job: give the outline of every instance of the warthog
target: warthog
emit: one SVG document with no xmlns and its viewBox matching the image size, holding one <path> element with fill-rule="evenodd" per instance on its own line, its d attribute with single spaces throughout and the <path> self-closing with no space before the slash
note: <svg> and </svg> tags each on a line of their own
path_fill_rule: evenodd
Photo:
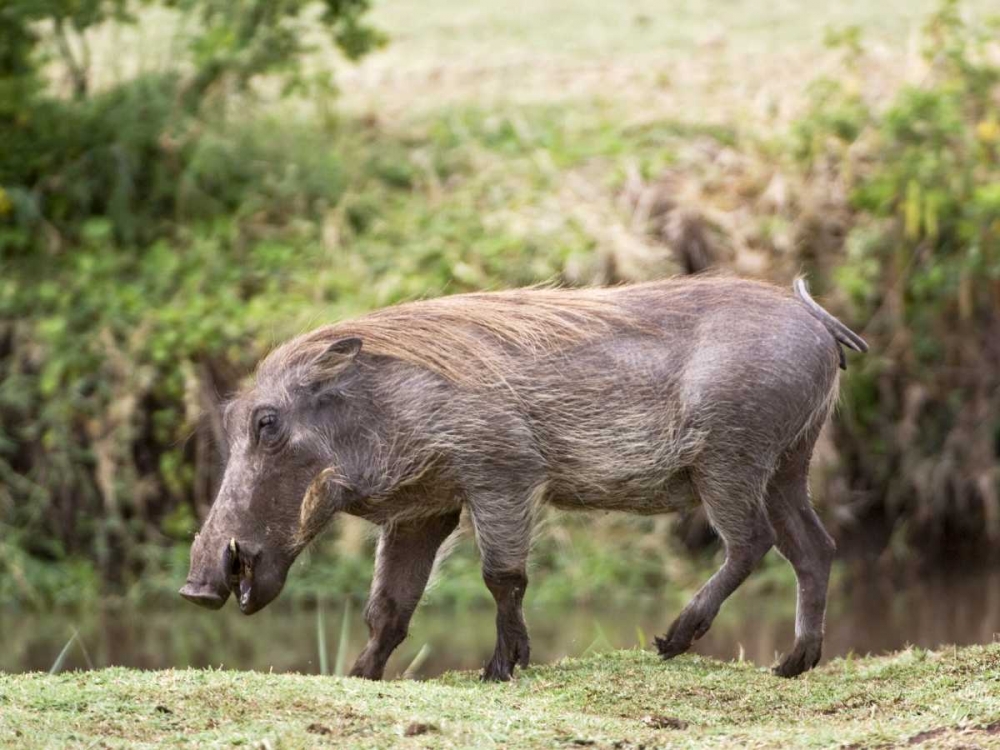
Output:
<svg viewBox="0 0 1000 750">
<path fill-rule="evenodd" d="M 233 591 L 246 615 L 258 611 L 278 595 L 295 556 L 341 511 L 381 526 L 371 595 L 364 613 L 371 635 L 350 674 L 381 679 L 388 657 L 403 639 L 441 548 L 467 509 L 481 554 L 484 582 L 496 601 L 497 640 L 483 678 L 504 681 L 529 660 L 529 640 L 522 612 L 533 515 L 541 503 L 574 510 L 601 509 L 654 515 L 700 503 L 725 545 L 726 560 L 655 644 L 665 660 L 682 653 L 707 631 L 722 603 L 742 583 L 773 544 L 792 563 L 799 583 L 795 645 L 774 670 L 781 676 L 796 676 L 820 660 L 828 578 L 835 547 L 810 505 L 807 470 L 818 433 L 836 401 L 843 346 L 863 353 L 866 343 L 813 301 L 800 279 L 791 294 L 770 285 L 731 278 L 712 277 L 583 290 L 533 289 L 459 295 L 395 306 L 302 335 L 272 351 L 224 413 L 229 455 L 219 494 L 193 547 L 189 579 L 180 594 L 196 604 L 218 609 Z"/>
</svg>

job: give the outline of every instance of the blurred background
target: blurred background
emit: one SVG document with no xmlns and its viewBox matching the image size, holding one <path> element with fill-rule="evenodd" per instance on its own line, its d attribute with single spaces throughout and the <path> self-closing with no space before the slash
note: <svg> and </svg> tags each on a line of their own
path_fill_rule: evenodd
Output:
<svg viewBox="0 0 1000 750">
<path fill-rule="evenodd" d="M 838 3 L 672 0 L 464 0 L 4 0 L 0 6 L 0 670 L 193 666 L 341 672 L 363 645 L 362 605 L 371 574 L 372 530 L 346 518 L 296 565 L 282 600 L 255 617 L 199 611 L 179 599 L 190 543 L 220 481 L 219 404 L 274 344 L 314 326 L 401 300 L 549 281 L 570 285 L 608 284 L 716 269 L 788 284 L 801 271 L 827 307 L 870 341 L 871 354 L 850 357 L 840 407 L 817 447 L 813 498 L 840 548 L 829 612 L 827 656 L 992 640 L 1000 625 L 1000 30 L 995 0 L 843 0 Z M 545 514 L 535 542 L 527 604 L 536 660 L 648 644 L 719 561 L 720 549 L 702 515 L 653 519 Z M 468 534 L 429 595 L 386 675 L 424 676 L 478 665 L 493 650 L 493 611 Z M 791 569 L 773 551 L 696 648 L 703 654 L 768 663 L 793 640 L 795 585 Z"/>
</svg>

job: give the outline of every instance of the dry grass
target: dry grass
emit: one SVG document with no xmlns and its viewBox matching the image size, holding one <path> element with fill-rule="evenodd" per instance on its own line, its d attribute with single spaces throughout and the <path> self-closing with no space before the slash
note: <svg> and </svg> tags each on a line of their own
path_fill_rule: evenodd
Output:
<svg viewBox="0 0 1000 750">
<path fill-rule="evenodd" d="M 877 4 L 856 0 L 833 4 L 806 4 L 787 1 L 763 4 L 752 0 L 732 0 L 720 6 L 693 0 L 633 0 L 607 4 L 597 0 L 499 3 L 475 2 L 456 5 L 445 0 L 376 2 L 371 20 L 391 36 L 391 45 L 339 73 L 347 105 L 394 119 L 457 104 L 501 108 L 514 104 L 567 103 L 594 99 L 608 102 L 625 119 L 650 120 L 665 117 L 690 121 L 738 124 L 749 119 L 763 123 L 786 118 L 799 106 L 803 89 L 810 80 L 835 68 L 837 57 L 822 50 L 825 30 L 856 24 L 879 43 L 878 57 L 868 74 L 891 86 L 910 70 L 916 57 L 913 34 L 935 4 L 932 0 L 893 0 Z M 969 7 L 988 7 L 986 0 L 978 0 Z"/>
<path fill-rule="evenodd" d="M 805 86 L 817 76 L 837 70 L 838 56 L 823 49 L 825 31 L 858 24 L 877 49 L 866 77 L 869 89 L 887 90 L 915 74 L 919 56 L 914 37 L 922 21 L 936 5 L 935 0 L 892 0 L 877 4 L 856 0 L 829 5 L 802 4 L 787 0 L 765 4 L 748 0 L 731 0 L 721 7 L 694 0 L 633 0 L 608 4 L 597 0 L 496 3 L 479 0 L 456 5 L 445 0 L 388 0 L 374 3 L 370 20 L 389 35 L 390 44 L 352 65 L 317 37 L 321 53 L 311 62 L 315 70 L 334 70 L 347 109 L 396 122 L 451 107 L 471 105 L 502 110 L 511 106 L 602 101 L 615 109 L 623 119 L 646 123 L 663 117 L 703 123 L 768 124 L 785 121 L 800 107 Z M 144 71 L 170 68 L 182 50 L 187 29 L 195 22 L 163 9 L 144 12 L 138 29 L 109 24 L 89 32 L 94 87 L 100 89 Z M 986 12 L 990 0 L 969 0 L 968 9 Z"/>
</svg>

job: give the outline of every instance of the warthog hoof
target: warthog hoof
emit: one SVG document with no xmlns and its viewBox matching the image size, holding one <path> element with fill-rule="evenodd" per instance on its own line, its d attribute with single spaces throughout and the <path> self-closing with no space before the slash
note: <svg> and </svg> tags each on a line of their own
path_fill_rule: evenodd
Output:
<svg viewBox="0 0 1000 750">
<path fill-rule="evenodd" d="M 665 661 L 688 651 L 696 640 L 700 639 L 709 629 L 715 617 L 715 612 L 704 609 L 696 605 L 689 605 L 681 613 L 671 626 L 664 637 L 653 639 L 659 654 Z"/>
<path fill-rule="evenodd" d="M 822 656 L 822 639 L 797 639 L 791 652 L 783 658 L 779 664 L 772 670 L 775 675 L 786 678 L 795 677 L 816 666 Z"/>
<path fill-rule="evenodd" d="M 515 666 L 527 667 L 529 662 L 530 644 L 528 634 L 525 632 L 512 638 L 509 643 L 505 638 L 504 643 L 498 643 L 497 648 L 493 656 L 484 669 L 481 678 L 483 682 L 501 682 L 508 681 L 512 678 Z"/>
</svg>

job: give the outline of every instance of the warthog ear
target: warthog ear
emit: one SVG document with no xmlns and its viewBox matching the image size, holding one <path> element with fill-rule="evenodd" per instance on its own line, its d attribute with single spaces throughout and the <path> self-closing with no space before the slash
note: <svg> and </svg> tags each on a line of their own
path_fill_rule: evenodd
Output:
<svg viewBox="0 0 1000 750">
<path fill-rule="evenodd" d="M 309 381 L 315 385 L 331 381 L 350 366 L 361 349 L 362 345 L 361 339 L 356 337 L 346 337 L 333 342 L 311 364 L 309 370 Z"/>
</svg>

